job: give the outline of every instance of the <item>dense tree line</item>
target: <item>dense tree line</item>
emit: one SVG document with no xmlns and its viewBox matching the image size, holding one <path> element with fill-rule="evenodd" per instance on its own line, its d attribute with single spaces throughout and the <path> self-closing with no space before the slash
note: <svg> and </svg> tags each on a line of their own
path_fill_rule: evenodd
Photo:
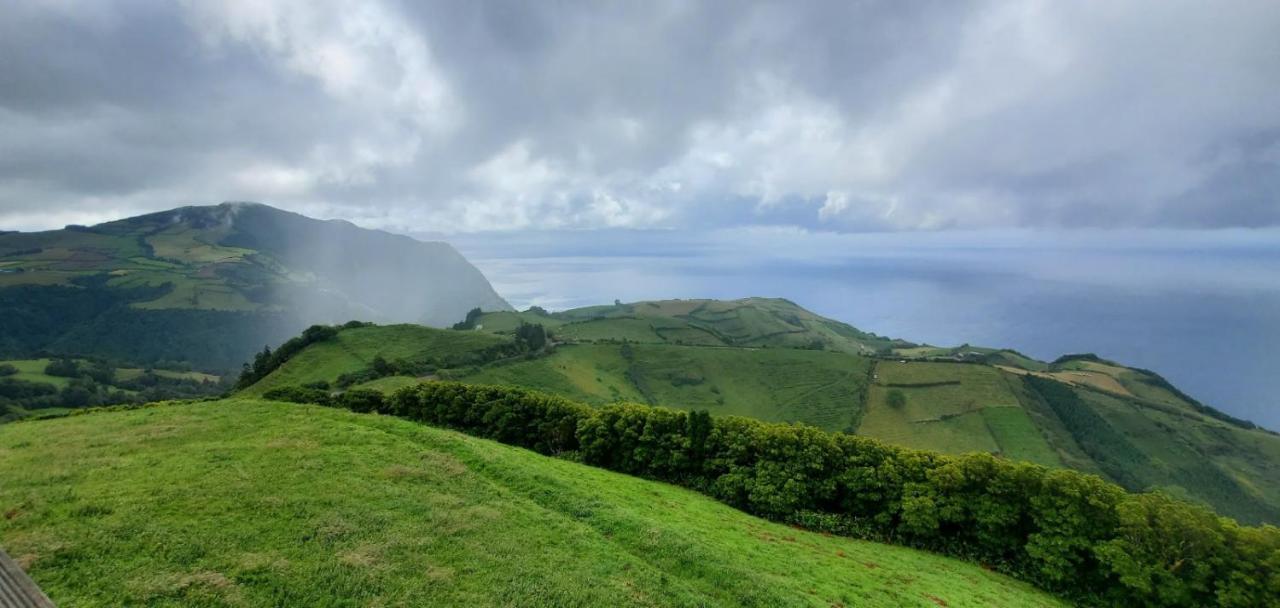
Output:
<svg viewBox="0 0 1280 608">
<path fill-rule="evenodd" d="M 106 287 L 106 274 L 77 278 L 75 286 L 20 285 L 0 288 L 0 358 L 35 358 L 45 352 L 79 356 L 93 356 L 154 366 L 162 361 L 186 361 L 201 369 L 232 370 L 264 340 L 284 339 L 297 328 L 282 315 L 274 313 L 183 309 L 150 310 L 132 307 L 131 303 L 155 299 L 171 289 L 171 285 L 131 288 Z"/>
<path fill-rule="evenodd" d="M 336 397 L 301 391 L 277 396 L 399 416 L 623 472 L 684 485 L 755 514 L 819 530 L 924 548 L 977 561 L 1084 603 L 1119 606 L 1280 606 L 1280 530 L 1272 526 L 1243 527 L 1206 509 L 1159 494 L 1132 494 L 1096 476 L 1003 460 L 988 454 L 949 456 L 888 446 L 875 440 L 798 425 L 786 425 L 636 405 L 617 405 L 597 409 L 556 397 L 522 389 L 435 382 L 404 388 L 388 398 L 371 391 L 352 391 Z"/>
<path fill-rule="evenodd" d="M 479 320 L 483 315 L 483 311 L 478 306 L 468 311 L 463 321 L 455 323 L 451 328 L 455 330 L 470 330 L 475 329 Z"/>
</svg>

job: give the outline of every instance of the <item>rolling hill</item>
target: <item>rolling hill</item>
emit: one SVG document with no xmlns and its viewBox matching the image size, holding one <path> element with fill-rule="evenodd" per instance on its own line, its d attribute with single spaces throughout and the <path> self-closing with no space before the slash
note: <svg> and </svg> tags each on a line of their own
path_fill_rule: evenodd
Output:
<svg viewBox="0 0 1280 608">
<path fill-rule="evenodd" d="M 607 471 L 399 419 L 314 407 L 239 398 L 27 422 L 0 427 L 0 469 L 8 472 L 0 490 L 0 542 L 60 606 L 383 605 L 662 606 L 1062 606 L 1064 602 L 979 566 L 910 549 L 807 532 L 757 519 L 688 490 Z"/>
<path fill-rule="evenodd" d="M 560 338 L 579 342 L 627 340 L 631 342 L 710 346 L 809 348 L 817 350 L 825 349 L 856 354 L 869 354 L 894 348 L 911 348 L 913 344 L 864 332 L 844 323 L 819 316 L 787 300 L 778 298 L 748 298 L 726 301 L 700 299 L 651 301 L 580 308 L 553 313 L 533 309 L 524 312 L 506 311 L 486 312 L 477 323 L 485 331 L 501 333 L 510 331 L 521 322 L 539 323 L 553 329 Z"/>
<path fill-rule="evenodd" d="M 827 430 L 851 432 L 903 446 L 956 454 L 976 451 L 1100 475 L 1130 490 L 1159 489 L 1209 506 L 1247 523 L 1280 521 L 1280 436 L 1197 403 L 1154 373 L 1087 356 L 1070 356 L 1054 362 L 1035 361 L 1012 351 L 976 347 L 938 348 L 879 338 L 853 330 L 825 334 L 822 319 L 783 300 L 755 299 L 711 304 L 706 301 L 639 303 L 548 314 L 539 311 L 487 313 L 468 332 L 371 326 L 345 330 L 329 341 L 313 345 L 245 391 L 258 396 L 273 388 L 320 383 L 329 390 L 372 388 L 387 391 L 428 379 L 523 386 L 598 405 L 627 401 L 779 422 L 801 422 Z M 475 353 L 512 338 L 510 334 L 520 322 L 538 322 L 548 327 L 557 343 L 543 351 L 449 364 L 442 355 Z M 432 358 L 431 371 L 369 373 L 375 357 L 391 360 Z M 716 343 L 697 345 L 654 328 L 680 327 L 723 337 L 736 327 L 732 340 L 757 346 L 728 346 L 725 337 Z M 780 316 L 802 320 L 781 335 L 771 326 Z M 719 311 L 720 328 L 692 316 L 709 309 Z"/>
<path fill-rule="evenodd" d="M 266 343 L 277 343 L 310 324 L 338 322 L 355 318 L 385 322 L 409 322 L 441 326 L 460 320 L 473 306 L 495 311 L 509 309 L 482 275 L 449 245 L 360 228 L 345 221 L 321 221 L 254 203 L 225 203 L 217 206 L 187 207 L 92 226 L 33 233 L 0 232 L 0 356 L 20 358 L 46 352 L 101 356 L 141 363 L 163 360 L 187 361 L 205 368 L 231 370 Z"/>
</svg>

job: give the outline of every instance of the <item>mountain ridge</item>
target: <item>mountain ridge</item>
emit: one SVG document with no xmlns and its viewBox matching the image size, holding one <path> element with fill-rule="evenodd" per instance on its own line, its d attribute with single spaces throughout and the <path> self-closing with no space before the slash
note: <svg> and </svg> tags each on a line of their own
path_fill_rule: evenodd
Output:
<svg viewBox="0 0 1280 608">
<path fill-rule="evenodd" d="M 281 341 L 309 324 L 339 322 L 354 318 L 387 322 L 407 321 L 443 327 L 476 306 L 499 311 L 510 308 L 475 267 L 448 243 L 419 241 L 407 236 L 362 228 L 343 220 L 318 220 L 258 203 L 230 202 L 217 205 L 182 207 L 98 224 L 31 233 L 12 232 L 0 235 L 0 311 L 15 319 L 0 326 L 19 338 L 0 341 L 2 355 L 25 356 L 41 350 L 71 354 L 146 359 L 157 353 L 118 348 L 129 340 L 112 326 L 126 326 L 185 335 L 201 327 L 225 327 L 235 340 L 216 356 L 204 357 L 195 343 L 182 348 L 197 364 L 230 369 L 265 344 Z M 48 301 L 64 308 L 48 314 L 29 303 Z M 16 325 L 45 328 L 37 335 Z M 113 314 L 110 324 L 99 318 Z"/>
</svg>

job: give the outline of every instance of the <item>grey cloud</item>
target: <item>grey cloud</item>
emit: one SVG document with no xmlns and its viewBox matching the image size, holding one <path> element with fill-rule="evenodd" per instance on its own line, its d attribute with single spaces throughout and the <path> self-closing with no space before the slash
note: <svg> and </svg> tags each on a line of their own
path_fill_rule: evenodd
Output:
<svg viewBox="0 0 1280 608">
<path fill-rule="evenodd" d="M 384 2 L 361 4 L 278 0 L 250 3 L 16 2 L 0 18 L 0 226 L 43 228 L 72 217 L 154 210 L 185 203 L 248 199 L 387 228 L 449 232 L 495 229 L 668 228 L 786 224 L 835 231 L 1060 226 L 1265 226 L 1280 223 L 1275 133 L 1280 132 L 1280 7 L 1272 3 L 822 2 Z"/>
</svg>

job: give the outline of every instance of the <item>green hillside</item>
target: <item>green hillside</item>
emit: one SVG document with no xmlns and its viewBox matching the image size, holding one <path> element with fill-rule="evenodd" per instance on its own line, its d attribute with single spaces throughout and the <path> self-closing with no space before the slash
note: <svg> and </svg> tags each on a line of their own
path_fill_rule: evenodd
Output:
<svg viewBox="0 0 1280 608">
<path fill-rule="evenodd" d="M 103 413 L 0 427 L 0 469 L 8 472 L 0 490 L 0 542 L 60 606 L 243 606 L 492 605 L 555 606 L 1059 606 L 1062 602 L 979 566 L 903 548 L 810 533 L 756 519 L 692 492 L 389 417 L 246 399 Z"/>
<path fill-rule="evenodd" d="M 503 338 L 477 332 L 463 332 L 439 330 L 416 325 L 400 325 L 358 327 L 339 332 L 334 338 L 314 344 L 297 355 L 286 364 L 259 382 L 244 390 L 243 394 L 250 396 L 261 395 L 267 391 L 281 386 L 302 385 L 319 382 L 335 382 L 340 375 L 369 369 L 376 357 L 392 360 L 405 359 L 421 360 L 436 357 L 453 358 L 510 341 Z"/>
<path fill-rule="evenodd" d="M 475 330 L 432 330 L 424 328 L 360 328 L 342 331 L 334 343 L 313 345 L 246 393 L 259 396 L 272 388 L 326 382 L 331 389 L 372 388 L 388 392 L 425 379 L 450 379 L 477 384 L 505 384 L 538 389 L 594 405 L 628 401 L 780 422 L 801 422 L 832 431 L 853 432 L 903 446 L 957 454 L 974 451 L 1097 474 L 1134 491 L 1157 489 L 1211 506 L 1220 512 L 1250 523 L 1280 521 L 1280 437 L 1195 402 L 1155 374 L 1089 356 L 1071 356 L 1052 363 L 1034 361 L 1013 351 L 978 348 L 899 347 L 893 354 L 861 355 L 834 349 L 675 344 L 639 330 L 699 309 L 732 310 L 737 317 L 759 318 L 793 305 L 778 300 L 749 300 L 714 306 L 685 301 L 598 307 L 550 315 L 536 311 L 484 314 Z M 510 357 L 432 366 L 430 374 L 368 374 L 373 358 L 440 358 L 449 353 L 476 353 L 494 343 L 509 343 L 517 325 L 544 319 L 556 343 L 550 350 Z M 666 317 L 599 319 L 600 312 L 623 310 L 663 310 Z M 359 382 L 343 385 L 336 381 L 343 375 L 364 373 Z M 583 328 L 602 331 L 583 339 Z M 745 312 L 760 304 L 766 312 Z"/>
<path fill-rule="evenodd" d="M 186 207 L 101 224 L 41 232 L 0 232 L 0 357 L 29 358 L 43 352 L 110 358 L 142 364 L 184 360 L 210 371 L 229 371 L 266 343 L 278 343 L 310 324 L 353 319 L 448 325 L 477 305 L 489 310 L 509 309 L 480 272 L 445 242 L 424 242 L 339 221 L 321 221 L 258 204 L 226 203 L 216 206 Z"/>
</svg>

